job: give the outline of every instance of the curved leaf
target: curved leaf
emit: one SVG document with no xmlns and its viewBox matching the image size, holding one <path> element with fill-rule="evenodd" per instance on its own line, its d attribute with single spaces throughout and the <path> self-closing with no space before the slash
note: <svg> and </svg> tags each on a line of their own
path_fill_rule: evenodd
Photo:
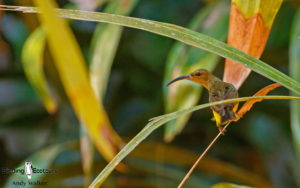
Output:
<svg viewBox="0 0 300 188">
<path fill-rule="evenodd" d="M 257 96 L 253 97 L 246 97 L 226 100 L 210 103 L 208 103 L 196 106 L 188 109 L 182 110 L 168 114 L 156 117 L 157 118 L 152 118 L 148 124 L 126 145 L 121 150 L 109 163 L 94 180 L 90 187 L 99 187 L 105 180 L 117 165 L 140 143 L 155 130 L 162 126 L 164 124 L 180 116 L 188 113 L 215 105 L 234 102 L 241 101 L 246 101 L 252 99 L 291 99 L 300 100 L 300 97 L 284 96 Z"/>
<path fill-rule="evenodd" d="M 272 80 L 281 84 L 295 93 L 300 94 L 300 83 L 284 74 L 267 64 L 262 61 L 251 56 L 239 50 L 213 38 L 208 36 L 173 24 L 165 23 L 143 19 L 110 14 L 104 13 L 100 13 L 85 11 L 72 10 L 60 9 L 56 9 L 56 13 L 60 16 L 65 18 L 81 20 L 102 22 L 115 24 L 148 31 L 154 33 L 171 38 L 172 38 L 190 45 L 196 47 L 232 60 L 236 62 L 240 63 L 246 66 L 256 72 Z M 1 10 L 20 11 L 26 13 L 39 13 L 39 9 L 32 7 L 10 6 L 4 5 L 0 5 Z"/>
<path fill-rule="evenodd" d="M 112 63 L 120 40 L 123 28 L 120 26 L 115 26 L 117 25 L 99 23 L 97 26 L 92 39 L 91 56 L 90 74 L 90 78 L 91 84 L 93 88 L 97 98 L 102 99 L 105 93 Z M 136 4 L 138 0 L 123 0 L 119 1 L 112 1 L 104 11 L 104 12 L 117 14 L 124 15 L 128 15 L 132 10 Z"/>
<path fill-rule="evenodd" d="M 250 100 L 245 103 L 238 111 L 237 116 L 238 114 L 238 118 L 233 121 L 238 121 L 239 119 L 243 117 L 243 115 L 251 109 L 255 103 L 260 102 L 264 99 L 252 99 L 254 100 Z M 281 85 L 277 83 L 273 83 L 275 84 L 271 84 L 263 88 L 254 94 L 253 96 L 265 96 L 271 91 L 277 88 L 278 87 L 282 86 Z"/>
<path fill-rule="evenodd" d="M 109 24 L 99 23 L 96 28 L 93 35 L 90 52 L 91 54 L 91 62 L 89 76 L 91 85 L 98 101 L 101 101 L 104 97 L 110 73 L 110 69 L 120 40 L 123 28 L 120 26 Z M 90 180 L 91 171 L 93 163 L 93 146 L 89 143 L 91 142 L 84 128 L 82 128 L 80 134 L 81 132 L 81 152 L 83 163 L 83 168 L 85 175 L 85 185 L 89 185 L 90 183 L 86 183 Z M 107 6 L 104 11 L 105 12 L 117 14 L 126 15 L 130 13 L 136 4 L 138 0 L 122 0 L 118 1 L 111 1 Z"/>
<path fill-rule="evenodd" d="M 55 61 L 54 61 L 67 94 L 77 116 L 87 128 L 87 130 L 95 145 L 105 159 L 109 161 L 117 153 L 117 146 L 121 145 L 122 141 L 114 131 L 111 126 L 108 118 L 101 101 L 98 101 L 90 85 L 84 60 L 75 38 L 68 25 L 63 20 L 56 16 L 53 8 L 57 6 L 53 0 L 43 1 L 35 0 L 34 3 L 38 5 L 43 10 L 43 14 L 39 14 L 39 17 L 46 31 L 49 44 L 49 47 Z"/>
<path fill-rule="evenodd" d="M 234 184 L 230 183 L 220 183 L 216 184 L 210 187 L 213 188 L 252 188 L 248 186 Z"/>
<path fill-rule="evenodd" d="M 218 56 L 184 44 L 180 42 L 176 42 L 170 52 L 166 63 L 166 67 L 163 85 L 164 97 L 166 113 L 167 113 L 191 107 L 197 104 L 202 92 L 202 88 L 195 84 L 179 83 L 170 87 L 165 87 L 166 83 L 178 76 L 186 74 L 196 69 L 206 69 L 212 72 L 220 59 Z M 189 28 L 199 31 L 221 40 L 225 40 L 227 32 L 228 22 L 228 12 L 229 8 L 225 2 L 220 0 L 220 2 L 207 6 L 199 11 L 199 12 L 193 19 L 189 25 Z M 168 123 L 165 127 L 165 133 L 164 137 L 165 141 L 171 141 L 176 135 L 180 133 L 190 117 L 190 115 L 185 115 Z"/>
<path fill-rule="evenodd" d="M 292 31 L 290 41 L 290 50 L 289 52 L 290 62 L 289 66 L 291 75 L 295 80 L 300 81 L 300 38 L 299 40 L 300 32 L 300 10 L 299 8 L 294 18 L 292 29 Z M 300 159 L 300 102 L 298 101 L 292 101 L 290 106 L 291 110 L 291 125 L 294 142 L 297 154 L 298 154 L 298 158 Z"/>
<path fill-rule="evenodd" d="M 105 94 L 111 67 L 121 36 L 123 28 L 120 26 L 109 24 L 99 23 L 96 28 L 93 35 L 90 52 L 91 54 L 91 62 L 89 75 L 92 88 L 98 100 L 99 101 L 103 99 Z M 83 168 L 85 175 L 85 186 L 90 184 L 89 180 L 93 163 L 93 147 L 90 143 L 91 141 L 82 127 L 81 132 L 81 152 L 83 164 Z M 111 1 L 107 6 L 104 11 L 104 12 L 124 15 L 128 15 L 132 10 L 136 4 L 138 0 L 122 0 L 118 1 Z"/>
<path fill-rule="evenodd" d="M 50 91 L 50 89 L 47 83 L 45 75 L 43 71 L 43 58 L 44 50 L 46 42 L 46 38 L 45 33 L 42 27 L 39 27 L 29 36 L 24 45 L 22 51 L 22 61 L 25 74 L 29 81 L 32 85 L 41 99 L 45 107 L 49 113 L 54 113 L 57 109 L 57 103 Z"/>
<path fill-rule="evenodd" d="M 281 5 L 283 0 L 232 0 L 231 6 L 229 26 L 229 30 L 227 42 L 230 45 L 256 58 L 260 58 L 263 52 L 268 39 L 272 24 L 277 13 Z M 234 85 L 236 89 L 239 89 L 249 75 L 252 70 L 231 60 L 227 59 L 226 58 L 223 79 L 224 83 L 225 81 Z"/>
<path fill-rule="evenodd" d="M 245 18 L 249 18 L 256 14 L 260 14 L 264 21 L 264 23 L 265 27 L 269 27 L 270 28 L 281 5 L 283 0 L 232 0 L 232 2 L 236 4 L 239 8 L 243 14 Z"/>
</svg>

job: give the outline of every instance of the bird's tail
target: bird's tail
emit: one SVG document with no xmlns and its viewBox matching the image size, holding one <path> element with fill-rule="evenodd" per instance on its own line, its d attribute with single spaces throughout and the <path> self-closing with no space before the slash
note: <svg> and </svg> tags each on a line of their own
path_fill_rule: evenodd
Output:
<svg viewBox="0 0 300 188">
<path fill-rule="evenodd" d="M 225 112 L 223 116 L 221 118 L 221 123 L 223 124 L 231 120 L 234 120 L 236 118 L 236 114 L 231 110 L 225 108 L 225 110 L 224 108 Z"/>
</svg>

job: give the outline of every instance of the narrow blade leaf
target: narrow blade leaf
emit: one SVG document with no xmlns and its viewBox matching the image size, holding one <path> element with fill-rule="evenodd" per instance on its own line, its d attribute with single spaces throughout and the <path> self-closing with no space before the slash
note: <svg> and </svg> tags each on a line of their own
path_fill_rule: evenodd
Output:
<svg viewBox="0 0 300 188">
<path fill-rule="evenodd" d="M 163 86 L 166 113 L 168 113 L 182 109 L 188 108 L 196 105 L 200 97 L 203 88 L 198 85 L 179 82 L 171 87 L 164 87 L 168 82 L 176 77 L 187 74 L 197 69 L 206 69 L 212 72 L 220 59 L 218 56 L 184 44 L 180 42 L 176 42 L 170 52 L 166 64 L 166 68 Z M 228 23 L 228 13 L 227 4 L 221 1 L 220 2 L 207 6 L 199 11 L 199 12 L 193 19 L 189 25 L 189 28 L 199 31 L 221 40 L 225 41 Z M 168 123 L 165 127 L 165 133 L 164 137 L 165 141 L 169 142 L 178 134 L 179 134 L 186 124 L 190 117 L 190 115 L 185 115 Z"/>
<path fill-rule="evenodd" d="M 216 184 L 210 187 L 213 188 L 251 188 L 251 187 L 243 185 L 239 185 L 230 183 L 220 183 Z"/>
<path fill-rule="evenodd" d="M 49 113 L 54 113 L 57 109 L 57 103 L 49 88 L 43 69 L 43 58 L 44 50 L 46 42 L 46 38 L 45 33 L 42 27 L 39 27 L 29 36 L 24 45 L 22 51 L 22 61 L 25 74 L 27 78 L 34 88 L 41 99 L 45 107 Z"/>
<path fill-rule="evenodd" d="M 103 100 L 106 90 L 108 79 L 110 74 L 110 70 L 119 42 L 123 28 L 120 26 L 109 24 L 99 23 L 96 28 L 92 39 L 91 50 L 91 58 L 90 73 L 89 73 L 91 85 L 99 102 L 100 101 Z M 89 180 L 91 175 L 91 171 L 93 163 L 93 147 L 89 138 L 85 129 L 86 128 L 81 128 L 81 153 L 83 161 L 83 168 L 85 175 L 85 186 L 90 184 Z M 135 5 L 138 0 L 122 0 L 118 1 L 111 1 L 103 12 L 125 15 L 129 14 Z"/>
<path fill-rule="evenodd" d="M 128 144 L 124 146 L 120 152 L 116 155 L 94 180 L 90 187 L 99 187 L 105 180 L 118 164 L 135 148 L 148 136 L 155 130 L 162 126 L 164 124 L 172 120 L 173 120 L 182 115 L 184 115 L 192 112 L 198 110 L 212 106 L 227 103 L 245 101 L 253 99 L 291 99 L 300 100 L 300 97 L 284 96 L 254 96 L 252 97 L 248 97 L 238 98 L 220 101 L 215 102 L 211 103 L 207 103 L 183 110 L 182 110 L 168 114 L 163 115 L 156 118 L 152 118 L 152 121 L 147 124 Z"/>
<path fill-rule="evenodd" d="M 123 28 L 120 26 L 109 24 L 99 23 L 95 31 L 92 41 L 92 46 L 91 50 L 92 58 L 91 56 L 90 77 L 91 83 L 97 98 L 103 98 L 105 93 L 112 63 L 113 63 L 114 58 L 119 42 Z M 120 1 L 114 1 L 110 2 L 108 6 L 104 12 L 116 14 L 121 15 L 128 15 L 132 10 L 136 4 L 138 0 L 122 0 Z"/>
<path fill-rule="evenodd" d="M 291 36 L 290 41 L 290 50 L 289 52 L 290 62 L 289 66 L 291 75 L 295 80 L 300 81 L 300 38 L 299 40 L 300 32 L 300 9 L 298 9 L 293 21 Z M 295 145 L 296 151 L 298 155 L 299 161 L 300 159 L 300 102 L 298 101 L 291 101 L 291 127 Z"/>
<path fill-rule="evenodd" d="M 107 161 L 108 160 L 112 159 L 117 150 L 116 145 L 120 140 L 115 141 L 110 139 L 114 138 L 116 134 L 111 127 L 108 118 L 104 109 L 100 102 L 97 100 L 89 83 L 86 69 L 84 61 L 78 45 L 68 25 L 56 15 L 54 9 L 56 6 L 54 0 L 43 1 L 35 0 L 34 3 L 40 7 L 44 14 L 39 14 L 39 17 L 44 26 L 46 31 L 50 49 L 53 55 L 54 61 L 69 99 L 79 119 L 84 122 L 83 124 L 87 126 L 87 130 L 97 148 Z"/>
<path fill-rule="evenodd" d="M 60 9 L 56 9 L 56 13 L 60 16 L 65 18 L 81 20 L 102 22 L 115 24 L 147 31 L 172 38 L 190 45 L 196 47 L 232 60 L 239 63 L 244 65 L 256 72 L 280 84 L 294 92 L 300 95 L 300 83 L 258 59 L 255 58 L 231 46 L 206 35 L 178 26 L 171 24 L 148 20 L 123 16 L 104 13 L 100 13 L 85 11 L 72 10 Z M 5 5 L 0 5 L 0 9 L 4 10 L 17 11 L 21 11 L 25 13 L 39 13 L 39 9 L 32 7 L 9 6 Z"/>
<path fill-rule="evenodd" d="M 169 37 L 190 45 L 196 47 L 232 60 L 239 63 L 244 65 L 256 72 L 276 82 L 281 84 L 295 93 L 300 94 L 300 83 L 291 78 L 265 63 L 260 60 L 253 57 L 231 46 L 206 35 L 178 26 L 171 24 L 148 20 L 123 16 L 104 13 L 100 13 L 85 11 L 72 10 L 60 9 L 56 9 L 57 14 L 62 17 L 72 19 L 110 23 L 143 30 L 155 33 L 161 35 Z M 39 13 L 39 9 L 32 7 L 10 6 L 4 5 L 0 5 L 0 9 L 4 10 L 17 11 L 21 11 L 25 13 Z"/>
<path fill-rule="evenodd" d="M 264 99 L 253 99 L 248 101 L 239 109 L 239 110 L 237 114 L 238 114 L 238 119 L 234 120 L 237 121 L 244 116 L 244 114 L 250 110 L 255 103 L 260 102 Z M 277 88 L 278 87 L 282 86 L 281 85 L 277 83 L 273 84 L 267 86 L 263 88 L 253 95 L 254 96 L 265 96 L 271 91 Z"/>
<path fill-rule="evenodd" d="M 282 0 L 232 0 L 230 15 L 228 39 L 228 44 L 239 49 L 248 54 L 256 58 L 260 58 L 264 50 L 271 28 L 272 24 L 277 13 L 282 3 Z M 224 71 L 224 75 L 223 80 L 234 85 L 238 90 L 244 82 L 250 73 L 251 69 L 233 61 L 229 59 L 226 59 Z"/>
</svg>

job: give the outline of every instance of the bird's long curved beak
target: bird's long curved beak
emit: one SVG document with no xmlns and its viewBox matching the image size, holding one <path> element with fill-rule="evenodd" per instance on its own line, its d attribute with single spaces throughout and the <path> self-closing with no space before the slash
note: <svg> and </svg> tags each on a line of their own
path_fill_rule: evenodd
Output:
<svg viewBox="0 0 300 188">
<path fill-rule="evenodd" d="M 190 77 L 190 75 L 183 75 L 185 76 L 181 76 L 174 79 L 167 84 L 167 86 L 168 86 L 177 81 L 185 79 L 189 79 Z"/>
</svg>

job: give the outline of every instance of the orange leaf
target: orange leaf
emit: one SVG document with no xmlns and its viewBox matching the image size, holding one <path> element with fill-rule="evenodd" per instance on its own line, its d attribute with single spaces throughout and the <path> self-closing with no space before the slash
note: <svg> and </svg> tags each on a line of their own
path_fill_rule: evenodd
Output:
<svg viewBox="0 0 300 188">
<path fill-rule="evenodd" d="M 271 28 L 272 24 L 277 13 L 281 5 L 282 0 L 239 0 L 232 0 L 230 15 L 228 38 L 228 44 L 256 58 L 260 58 L 264 50 Z M 224 72 L 223 81 L 230 83 L 234 85 L 238 90 L 248 76 L 252 70 L 242 65 L 226 58 Z"/>
<path fill-rule="evenodd" d="M 260 102 L 264 99 L 252 99 L 248 101 L 239 109 L 239 110 L 237 114 L 238 116 L 239 117 L 235 120 L 233 121 L 237 121 L 242 117 L 243 117 L 244 114 L 249 111 L 256 102 Z M 281 86 L 282 85 L 278 83 L 274 83 L 274 84 L 269 85 L 260 90 L 252 96 L 264 96 L 268 94 L 268 93 L 276 88 Z"/>
</svg>

